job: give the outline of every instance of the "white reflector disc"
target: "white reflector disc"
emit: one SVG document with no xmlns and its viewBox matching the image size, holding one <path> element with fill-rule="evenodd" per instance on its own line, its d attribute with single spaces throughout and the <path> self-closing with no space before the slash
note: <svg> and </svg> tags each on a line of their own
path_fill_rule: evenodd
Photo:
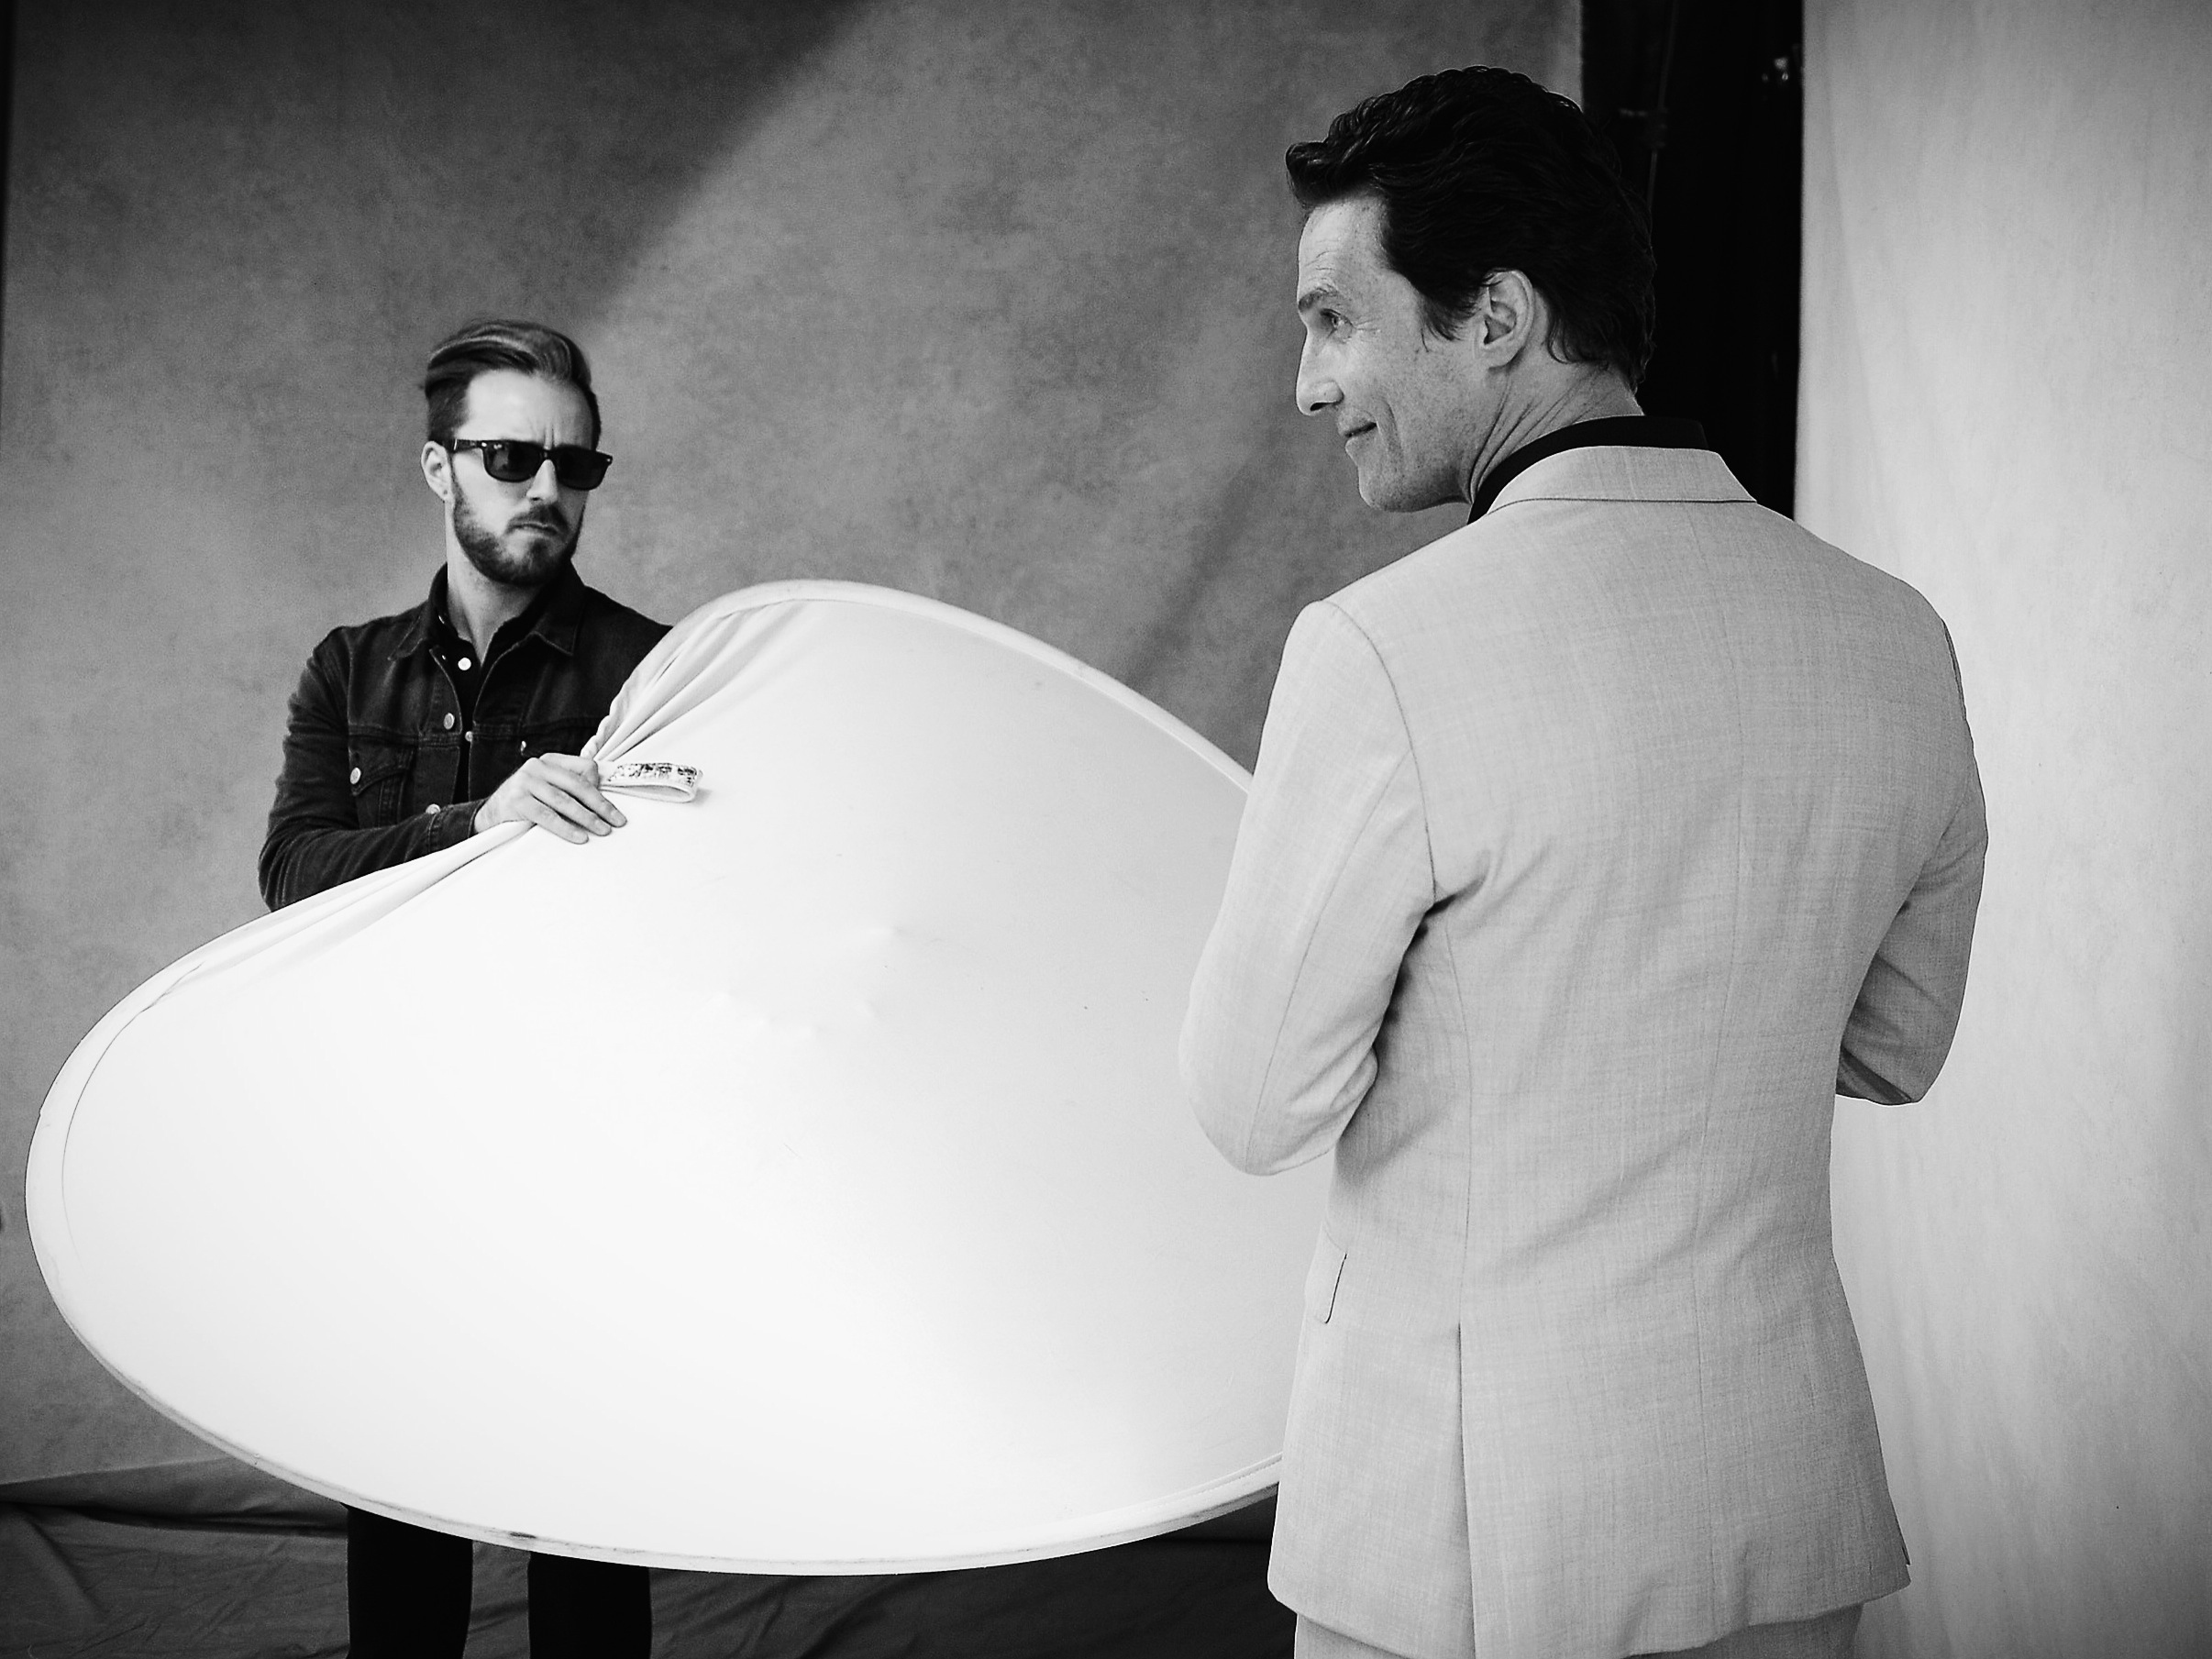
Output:
<svg viewBox="0 0 2212 1659">
<path fill-rule="evenodd" d="M 1143 699 L 1030 638 L 939 603 L 854 584 L 790 583 L 746 591 L 694 612 L 633 675 L 601 732 L 600 758 L 698 769 L 693 799 L 623 796 L 629 826 L 581 848 L 512 824 L 296 905 L 221 938 L 141 987 L 83 1041 L 50 1093 L 32 1154 L 30 1218 L 45 1276 L 75 1332 L 120 1377 L 175 1420 L 245 1459 L 331 1497 L 449 1532 L 576 1554 L 747 1572 L 858 1572 L 1001 1563 L 1143 1537 L 1234 1506 L 1273 1484 L 1326 1164 L 1263 1182 L 1231 1171 L 1196 1129 L 1176 1078 L 1175 1046 L 1189 979 L 1221 894 L 1244 791 L 1235 765 Z"/>
</svg>

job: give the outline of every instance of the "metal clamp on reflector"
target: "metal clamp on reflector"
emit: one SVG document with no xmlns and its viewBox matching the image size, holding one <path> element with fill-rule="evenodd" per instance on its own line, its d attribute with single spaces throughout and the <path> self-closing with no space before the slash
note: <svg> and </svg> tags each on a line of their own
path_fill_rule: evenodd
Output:
<svg viewBox="0 0 2212 1659">
<path fill-rule="evenodd" d="M 693 799 L 701 780 L 700 768 L 666 762 L 646 761 L 622 761 L 602 768 L 598 785 L 603 790 L 614 790 L 666 799 L 686 801 Z"/>
</svg>

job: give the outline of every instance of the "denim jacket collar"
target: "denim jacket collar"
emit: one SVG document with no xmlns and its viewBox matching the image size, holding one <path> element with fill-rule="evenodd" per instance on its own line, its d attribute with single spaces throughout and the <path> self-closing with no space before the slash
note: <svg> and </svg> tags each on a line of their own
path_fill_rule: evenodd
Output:
<svg viewBox="0 0 2212 1659">
<path fill-rule="evenodd" d="M 525 637 L 536 637 L 566 656 L 573 656 L 587 590 L 575 570 L 572 560 L 564 560 L 559 570 L 532 603 L 536 617 Z M 395 662 L 426 647 L 435 636 L 437 620 L 447 613 L 448 569 L 439 565 L 424 603 L 409 614 L 407 622 L 393 646 L 391 659 Z"/>
</svg>

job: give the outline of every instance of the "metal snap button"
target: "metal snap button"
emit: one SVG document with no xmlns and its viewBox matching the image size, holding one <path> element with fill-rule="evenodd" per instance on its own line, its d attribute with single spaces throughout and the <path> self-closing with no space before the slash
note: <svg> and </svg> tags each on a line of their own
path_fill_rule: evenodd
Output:
<svg viewBox="0 0 2212 1659">
<path fill-rule="evenodd" d="M 361 769 L 357 766 L 351 769 L 348 781 L 357 785 L 362 775 Z"/>
<path fill-rule="evenodd" d="M 457 717 L 453 713 L 448 713 L 444 716 L 443 724 L 445 729 L 451 730 L 457 723 Z"/>
<path fill-rule="evenodd" d="M 437 815 L 441 810 L 441 806 L 437 803 L 431 803 L 426 809 L 426 815 Z"/>
</svg>

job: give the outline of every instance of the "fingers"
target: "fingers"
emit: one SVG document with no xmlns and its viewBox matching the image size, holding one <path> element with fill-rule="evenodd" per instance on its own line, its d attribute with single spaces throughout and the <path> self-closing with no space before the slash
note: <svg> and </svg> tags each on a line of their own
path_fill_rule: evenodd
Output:
<svg viewBox="0 0 2212 1659">
<path fill-rule="evenodd" d="M 521 770 L 534 767 L 543 769 L 557 769 L 565 774 L 595 782 L 598 774 L 595 761 L 586 755 L 570 755 L 547 752 L 531 758 Z"/>
<path fill-rule="evenodd" d="M 533 790 L 539 799 L 592 834 L 602 835 L 626 824 L 626 816 L 598 787 L 599 772 L 595 762 L 587 758 L 549 755 L 537 758 L 534 764 L 543 764 L 549 789 Z"/>
<path fill-rule="evenodd" d="M 608 834 L 608 826 L 585 821 L 578 815 L 578 809 L 567 804 L 569 799 L 557 791 L 548 791 L 543 795 L 526 795 L 514 803 L 514 815 L 549 831 L 562 840 L 582 846 L 595 835 Z"/>
<path fill-rule="evenodd" d="M 581 845 L 626 824 L 626 816 L 597 788 L 597 765 L 584 757 L 546 755 L 531 758 L 494 792 L 482 814 L 488 824 L 518 819 L 538 825 L 570 844 Z"/>
<path fill-rule="evenodd" d="M 533 798 L 525 798 L 512 804 L 501 821 L 518 821 L 547 830 L 560 839 L 581 846 L 592 838 L 588 834 Z"/>
</svg>

